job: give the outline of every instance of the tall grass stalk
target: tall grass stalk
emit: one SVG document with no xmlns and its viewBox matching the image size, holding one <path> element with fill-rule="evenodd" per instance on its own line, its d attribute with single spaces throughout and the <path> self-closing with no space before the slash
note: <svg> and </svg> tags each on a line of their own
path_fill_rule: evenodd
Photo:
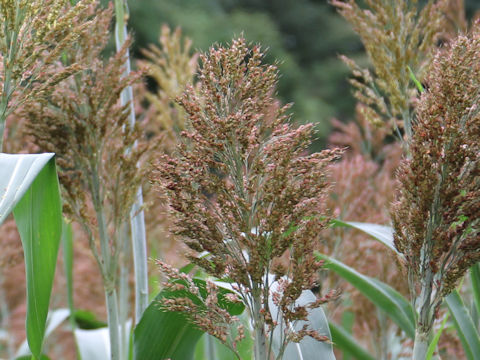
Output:
<svg viewBox="0 0 480 360">
<path fill-rule="evenodd" d="M 135 277 L 135 321 L 137 324 L 148 305 L 148 280 L 147 263 L 146 234 L 143 208 L 143 198 L 142 189 L 139 188 L 136 195 L 136 201 L 132 207 L 130 215 L 131 235 L 133 254 Z M 115 36 L 117 51 L 121 49 L 126 40 L 127 31 L 126 18 L 128 14 L 124 0 L 115 0 L 115 11 L 116 19 Z M 121 105 L 130 104 L 130 124 L 133 125 L 136 120 L 133 99 L 133 90 L 130 85 L 121 93 Z M 129 52 L 127 50 L 125 68 L 125 75 L 130 74 L 131 68 Z"/>
</svg>

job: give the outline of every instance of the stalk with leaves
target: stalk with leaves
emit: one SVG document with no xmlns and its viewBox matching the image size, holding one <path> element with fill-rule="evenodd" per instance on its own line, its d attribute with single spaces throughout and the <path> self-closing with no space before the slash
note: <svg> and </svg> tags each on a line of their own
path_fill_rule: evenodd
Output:
<svg viewBox="0 0 480 360">
<path fill-rule="evenodd" d="M 157 164 L 154 179 L 169 200 L 172 213 L 175 218 L 175 233 L 183 238 L 192 251 L 189 259 L 213 277 L 233 282 L 251 317 L 255 341 L 255 360 L 267 360 L 272 356 L 271 337 L 276 326 L 283 324 L 286 330 L 281 337 L 281 347 L 276 355 L 279 360 L 287 344 L 292 341 L 297 342 L 308 335 L 320 341 L 327 338 L 306 325 L 298 331 L 293 330 L 292 324 L 300 320 L 307 320 L 308 311 L 329 300 L 330 294 L 302 307 L 295 303 L 304 290 L 310 289 L 322 264 L 314 259 L 313 252 L 318 233 L 327 226 L 326 217 L 317 214 L 324 214 L 324 197 L 329 186 L 326 169 L 329 163 L 340 155 L 341 150 L 329 150 L 309 155 L 307 150 L 312 134 L 312 124 L 294 127 L 288 123 L 288 106 L 280 107 L 274 96 L 277 77 L 276 66 L 263 64 L 263 54 L 258 46 L 249 48 L 244 39 L 237 39 L 228 47 L 211 48 L 209 53 L 201 56 L 202 67 L 199 72 L 199 92 L 189 88 L 179 100 L 188 115 L 187 129 L 174 155 L 161 157 Z M 219 333 L 217 323 L 201 319 L 196 325 L 214 335 Z M 278 317 L 273 317 L 269 303 L 270 297 L 278 309 Z M 182 305 L 183 299 L 178 299 L 164 306 Z M 277 282 L 277 288 L 272 295 L 272 282 Z M 170 271 L 164 271 L 166 275 L 175 278 Z M 218 337 L 223 342 L 227 341 L 225 337 Z"/>
<path fill-rule="evenodd" d="M 139 80 L 142 74 L 137 72 L 125 75 L 125 64 L 128 42 L 111 58 L 103 60 L 100 55 L 107 44 L 110 36 L 109 28 L 112 18 L 112 7 L 102 11 L 96 1 L 89 10 L 98 16 L 88 35 L 79 39 L 74 50 L 66 53 L 69 61 L 81 63 L 88 69 L 59 84 L 48 99 L 29 103 L 21 112 L 28 120 L 29 133 L 40 148 L 57 153 L 60 179 L 65 201 L 64 211 L 72 218 L 80 223 L 88 236 L 91 249 L 96 259 L 103 279 L 107 308 L 112 359 L 127 359 L 127 349 L 123 344 L 119 316 L 119 283 L 120 263 L 126 255 L 125 229 L 124 224 L 129 221 L 131 207 L 135 200 L 137 192 L 145 176 L 152 148 L 143 143 L 144 136 L 140 123 L 130 123 L 130 103 L 121 104 L 120 99 L 122 93 L 126 88 Z M 57 63 L 60 69 L 64 65 Z"/>
<path fill-rule="evenodd" d="M 479 175 L 478 118 L 479 46 L 478 24 L 469 36 L 456 37 L 441 32 L 441 25 L 456 18 L 454 13 L 460 8 L 447 1 L 429 1 L 422 10 L 415 1 L 400 1 L 387 4 L 374 0 L 367 0 L 365 10 L 352 0 L 347 2 L 333 1 L 341 13 L 361 36 L 375 71 L 375 77 L 346 58 L 356 78 L 352 82 L 357 89 L 356 95 L 359 101 L 370 107 L 373 122 L 386 116 L 393 119 L 394 128 L 404 144 L 405 153 L 397 177 L 399 183 L 395 201 L 390 210 L 394 228 L 395 247 L 404 255 L 412 301 L 416 311 L 416 334 L 413 352 L 413 360 L 425 359 L 435 318 L 444 297 L 450 293 L 468 268 L 479 260 Z M 451 43 L 435 53 L 436 42 L 443 37 Z M 427 90 L 417 78 L 417 74 L 427 85 Z"/>
<path fill-rule="evenodd" d="M 447 47 L 438 52 L 427 78 L 430 89 L 422 94 L 417 108 L 412 137 L 409 143 L 410 155 L 402 163 L 398 172 L 399 188 L 391 212 L 395 233 L 395 247 L 405 255 L 410 288 L 415 304 L 419 310 L 413 360 L 424 359 L 430 339 L 434 319 L 442 301 L 455 287 L 458 281 L 470 267 L 480 260 L 480 148 L 478 140 L 480 136 L 480 119 L 478 103 L 480 99 L 480 31 L 477 24 L 469 36 L 460 36 Z"/>
<path fill-rule="evenodd" d="M 130 233 L 132 245 L 135 277 L 135 322 L 138 323 L 149 302 L 148 295 L 147 249 L 147 245 L 144 214 L 143 207 L 143 196 L 142 189 L 139 188 L 136 195 L 136 199 L 132 207 L 130 217 Z M 116 47 L 117 51 L 121 51 L 127 40 L 127 30 L 128 12 L 126 8 L 126 1 L 122 0 L 114 0 L 116 25 L 115 23 L 115 33 Z M 133 95 L 133 89 L 131 85 L 124 89 L 121 95 L 121 102 L 123 106 L 129 104 L 129 114 L 131 127 L 135 124 L 136 119 Z M 125 60 L 125 76 L 128 77 L 131 71 L 130 58 L 130 54 L 127 48 Z"/>
</svg>

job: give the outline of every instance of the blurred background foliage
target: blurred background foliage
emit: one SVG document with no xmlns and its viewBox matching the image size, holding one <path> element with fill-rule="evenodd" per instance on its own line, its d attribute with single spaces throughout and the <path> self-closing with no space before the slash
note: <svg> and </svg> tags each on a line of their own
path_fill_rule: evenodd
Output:
<svg viewBox="0 0 480 360">
<path fill-rule="evenodd" d="M 317 123 L 318 136 L 317 147 L 323 147 L 330 131 L 330 119 L 334 117 L 346 122 L 354 118 L 355 103 L 347 79 L 349 71 L 338 58 L 338 54 L 345 54 L 354 59 L 361 65 L 367 65 L 362 45 L 345 20 L 341 18 L 327 0 L 129 0 L 130 19 L 129 27 L 135 38 L 133 53 L 135 57 L 141 57 L 140 49 L 145 48 L 151 43 L 157 44 L 161 25 L 166 24 L 173 28 L 180 26 L 184 34 L 193 39 L 193 48 L 198 51 L 206 51 L 213 43 L 225 43 L 242 33 L 250 42 L 259 43 L 268 50 L 267 62 L 278 61 L 281 77 L 278 90 L 279 96 L 284 103 L 293 102 L 294 119 L 298 122 L 312 122 Z M 480 0 L 464 0 L 469 18 L 480 9 Z"/>
</svg>

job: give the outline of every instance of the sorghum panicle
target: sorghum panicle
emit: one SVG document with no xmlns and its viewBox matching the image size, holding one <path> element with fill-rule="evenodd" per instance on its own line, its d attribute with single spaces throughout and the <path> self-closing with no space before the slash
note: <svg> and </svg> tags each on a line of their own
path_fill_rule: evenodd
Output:
<svg viewBox="0 0 480 360">
<path fill-rule="evenodd" d="M 427 78 L 429 88 L 420 98 L 410 146 L 410 156 L 403 161 L 398 172 L 399 189 L 391 211 L 395 232 L 395 246 L 405 256 L 411 276 L 431 288 L 433 305 L 437 306 L 443 297 L 453 290 L 458 279 L 462 277 L 466 270 L 480 259 L 480 109 L 478 104 L 480 97 L 480 32 L 478 22 L 469 36 L 460 36 L 448 46 L 437 53 Z"/>
<path fill-rule="evenodd" d="M 280 107 L 274 95 L 277 78 L 277 67 L 263 64 L 263 54 L 257 45 L 250 49 L 242 38 L 233 41 L 230 47 L 211 48 L 209 53 L 201 56 L 198 92 L 189 87 L 179 101 L 188 115 L 187 130 L 183 134 L 184 142 L 178 146 L 176 156 L 164 156 L 159 160 L 154 178 L 168 196 L 172 212 L 176 219 L 176 231 L 193 251 L 190 257 L 193 262 L 218 279 L 227 277 L 238 285 L 244 301 L 251 313 L 262 323 L 257 326 L 272 325 L 280 319 L 273 319 L 268 307 L 269 283 L 268 274 L 273 272 L 273 262 L 288 253 L 288 265 L 276 269 L 277 277 L 287 276 L 278 302 L 283 319 L 287 325 L 296 320 L 306 320 L 306 308 L 293 306 L 303 290 L 312 288 L 315 274 L 321 265 L 313 256 L 318 233 L 328 225 L 323 210 L 325 192 L 329 186 L 326 176 L 326 166 L 342 152 L 335 149 L 309 155 L 307 150 L 312 134 L 312 124 L 294 127 L 288 123 L 287 106 Z M 304 331 L 288 338 L 298 340 L 311 333 Z M 209 257 L 198 256 L 206 251 Z"/>
<path fill-rule="evenodd" d="M 43 101 L 34 101 L 22 109 L 22 113 L 28 120 L 28 133 L 42 150 L 56 153 L 60 180 L 63 189 L 64 209 L 67 214 L 82 224 L 92 240 L 97 238 L 97 224 L 95 212 L 104 211 L 106 225 L 111 232 L 120 231 L 120 224 L 127 219 L 138 188 L 144 179 L 153 145 L 146 146 L 141 122 L 132 126 L 129 122 L 129 105 L 121 106 L 119 101 L 121 92 L 130 85 L 139 81 L 142 74 L 136 71 L 124 77 L 125 54 L 130 42 L 124 45 L 121 50 L 106 61 L 102 60 L 100 54 L 107 44 L 112 16 L 112 7 L 104 10 L 95 9 L 98 14 L 90 28 L 90 32 L 78 40 L 77 47 L 66 53 L 66 57 L 71 61 L 83 64 L 87 69 L 58 84 L 50 97 Z M 116 241 L 111 243 L 113 253 L 118 252 Z M 58 62 L 57 66 L 61 69 L 63 65 Z M 110 234 L 114 240 L 115 235 Z"/>
<path fill-rule="evenodd" d="M 193 83 L 198 64 L 198 53 L 191 54 L 192 40 L 183 36 L 180 27 L 172 32 L 168 26 L 164 25 L 161 30 L 159 41 L 161 46 L 152 45 L 142 51 L 146 59 L 138 62 L 138 67 L 154 80 L 158 88 L 155 93 L 145 92 L 145 98 L 150 103 L 149 114 L 152 118 L 152 126 L 151 131 L 155 133 L 162 133 L 164 137 L 162 146 L 168 154 L 176 144 L 181 131 L 185 130 L 185 121 L 186 115 L 184 109 L 174 100 L 183 93 L 187 85 Z"/>
<path fill-rule="evenodd" d="M 416 1 L 397 1 L 367 0 L 362 8 L 356 0 L 332 0 L 331 2 L 359 35 L 362 41 L 369 59 L 374 68 L 374 73 L 360 67 L 352 60 L 344 56 L 340 57 L 351 69 L 354 77 L 350 80 L 356 90 L 355 96 L 359 101 L 369 107 L 368 115 L 372 123 L 378 126 L 385 122 L 391 130 L 404 128 L 409 137 L 412 102 L 418 92 L 409 75 L 409 67 L 419 79 L 423 79 L 423 74 L 430 61 L 433 50 L 445 24 L 444 13 L 448 0 L 431 0 L 421 9 Z"/>
<path fill-rule="evenodd" d="M 70 50 L 79 39 L 88 35 L 90 22 L 94 16 L 95 0 L 82 0 L 72 6 L 69 1 L 61 0 L 2 0 L 0 4 L 0 21 L 2 25 L 0 32 L 0 55 L 2 64 L 0 72 L 3 87 L 1 91 L 2 107 L 2 116 L 6 116 L 27 100 L 39 99 L 48 95 L 59 82 L 80 70 L 82 66 L 78 63 L 72 63 L 68 66 L 60 68 L 53 66 L 58 60 L 64 51 Z M 15 102 L 9 102 L 13 97 Z"/>
</svg>

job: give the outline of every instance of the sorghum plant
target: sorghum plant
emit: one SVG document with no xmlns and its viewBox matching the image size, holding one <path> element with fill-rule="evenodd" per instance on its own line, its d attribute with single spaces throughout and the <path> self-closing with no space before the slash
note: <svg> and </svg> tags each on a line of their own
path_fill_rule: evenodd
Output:
<svg viewBox="0 0 480 360">
<path fill-rule="evenodd" d="M 295 303 L 303 291 L 313 286 L 315 275 L 322 265 L 312 256 L 318 233 L 327 226 L 324 210 L 324 197 L 328 186 L 326 166 L 342 152 L 338 148 L 309 155 L 307 150 L 312 134 L 312 124 L 295 127 L 289 124 L 288 106 L 280 107 L 274 96 L 277 79 L 277 67 L 263 64 L 263 54 L 258 46 L 249 49 L 244 39 L 233 40 L 230 47 L 211 48 L 209 53 L 201 56 L 202 67 L 199 72 L 199 89 L 188 88 L 179 101 L 188 116 L 187 131 L 183 132 L 183 142 L 176 148 L 177 156 L 162 156 L 157 165 L 154 179 L 168 196 L 172 212 L 176 219 L 176 232 L 193 251 L 190 260 L 215 278 L 226 279 L 235 283 L 240 297 L 251 315 L 255 341 L 255 360 L 270 359 L 272 350 L 269 339 L 275 326 L 284 324 L 285 328 L 277 358 L 281 358 L 286 345 L 290 341 L 298 342 L 307 335 L 325 341 L 325 337 L 306 327 L 296 332 L 289 326 L 299 320 L 306 320 L 309 310 L 317 307 L 328 300 L 328 295 L 306 306 L 299 306 Z M 279 318 L 273 318 L 268 300 L 270 295 L 279 310 Z M 275 274 L 279 287 L 274 294 L 269 293 L 274 279 L 268 274 Z M 279 260 L 287 256 L 286 264 Z M 216 334 L 215 327 L 209 331 Z"/>
<path fill-rule="evenodd" d="M 95 0 L 83 0 L 72 6 L 69 1 L 57 0 L 5 0 L 0 2 L 0 81 L 2 85 L 0 92 L 0 150 L 3 143 L 3 135 L 6 117 L 25 101 L 42 98 L 48 95 L 59 82 L 81 69 L 81 65 L 76 63 L 60 68 L 54 66 L 64 51 L 71 49 L 77 40 L 87 34 L 89 30 L 91 13 L 87 10 Z"/>
<path fill-rule="evenodd" d="M 107 61 L 101 59 L 100 54 L 109 40 L 112 9 L 100 10 L 97 3 L 90 9 L 98 14 L 89 34 L 78 39 L 77 47 L 66 55 L 70 61 L 83 64 L 87 69 L 60 83 L 48 99 L 29 103 L 23 110 L 23 114 L 28 120 L 29 133 L 42 150 L 56 152 L 65 203 L 64 209 L 67 214 L 82 225 L 89 238 L 90 246 L 97 261 L 102 275 L 106 297 L 112 355 L 112 359 L 122 359 L 120 340 L 117 293 L 119 264 L 128 246 L 125 235 L 124 225 L 127 220 L 138 189 L 144 178 L 151 149 L 142 141 L 144 137 L 140 123 L 132 125 L 129 120 L 130 104 L 120 105 L 120 95 L 125 88 L 139 80 L 141 73 L 134 73 L 124 76 L 125 56 L 129 43 Z"/>
<path fill-rule="evenodd" d="M 373 75 L 368 69 L 361 69 L 352 59 L 342 56 L 342 60 L 351 68 L 354 76 L 350 81 L 356 89 L 355 96 L 362 103 L 369 106 L 364 110 L 371 122 L 379 126 L 386 121 L 388 128 L 396 131 L 399 138 L 403 139 L 402 128 L 407 137 L 411 136 L 412 102 L 417 92 L 416 87 L 410 79 L 409 71 L 413 72 L 418 78 L 422 79 L 424 70 L 428 67 L 433 50 L 445 24 L 444 10 L 448 1 L 442 0 L 430 0 L 421 10 L 416 0 L 387 1 L 377 0 L 365 0 L 365 7 L 361 7 L 355 0 L 342 1 L 338 0 L 332 0 L 332 4 L 337 7 L 341 15 L 346 18 L 360 36 L 369 59 L 374 69 Z"/>
<path fill-rule="evenodd" d="M 436 312 L 444 297 L 450 293 L 468 268 L 480 260 L 480 130 L 480 33 L 478 22 L 470 35 L 459 37 L 443 50 L 437 53 L 427 78 L 429 89 L 421 95 L 412 129 L 412 137 L 409 143 L 410 156 L 403 161 L 398 172 L 399 188 L 391 211 L 395 233 L 395 246 L 405 256 L 409 278 L 410 290 L 419 310 L 413 359 L 424 359 Z"/>
<path fill-rule="evenodd" d="M 163 146 L 165 151 L 169 153 L 178 141 L 179 135 L 185 128 L 185 121 L 186 115 L 184 109 L 174 100 L 183 93 L 187 85 L 193 83 L 198 64 L 198 54 L 191 54 L 192 41 L 188 38 L 183 38 L 179 27 L 173 33 L 168 26 L 164 25 L 161 30 L 159 40 L 161 47 L 152 44 L 141 52 L 147 59 L 138 62 L 139 67 L 150 77 L 154 80 L 157 89 L 155 93 L 146 92 L 145 97 L 150 104 L 150 114 L 153 118 L 152 125 L 156 127 L 150 130 L 156 133 L 160 132 L 164 135 Z"/>
</svg>

